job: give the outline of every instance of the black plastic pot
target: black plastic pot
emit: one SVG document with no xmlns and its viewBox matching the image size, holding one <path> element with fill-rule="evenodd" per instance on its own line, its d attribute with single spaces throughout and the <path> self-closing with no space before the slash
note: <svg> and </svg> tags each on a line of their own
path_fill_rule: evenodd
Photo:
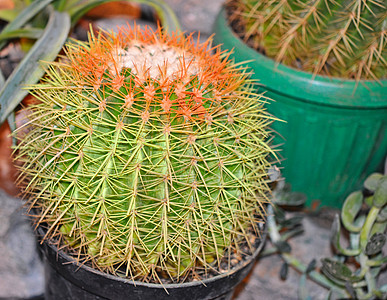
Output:
<svg viewBox="0 0 387 300">
<path fill-rule="evenodd" d="M 97 270 L 87 266 L 78 264 L 74 259 L 47 242 L 41 243 L 41 249 L 44 255 L 45 273 L 46 282 L 45 291 L 45 300 L 78 299 L 86 300 L 93 299 L 129 299 L 133 300 L 140 299 L 150 300 L 167 299 L 189 300 L 222 299 L 231 299 L 235 287 L 247 276 L 263 246 L 266 236 L 263 232 L 259 245 L 253 254 L 238 265 L 232 271 L 201 281 L 190 282 L 177 284 L 155 284 L 140 282 L 135 282 L 131 280 L 103 273 Z M 42 229 L 38 229 L 39 236 L 43 233 Z"/>
</svg>

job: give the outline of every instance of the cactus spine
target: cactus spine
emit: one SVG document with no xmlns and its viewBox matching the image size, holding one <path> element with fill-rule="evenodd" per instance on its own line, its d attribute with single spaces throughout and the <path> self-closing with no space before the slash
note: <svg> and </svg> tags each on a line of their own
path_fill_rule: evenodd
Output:
<svg viewBox="0 0 387 300">
<path fill-rule="evenodd" d="M 299 69 L 317 74 L 346 78 L 378 80 L 386 77 L 387 59 L 387 10 L 386 2 L 382 0 L 349 1 L 317 0 L 302 1 L 290 0 L 264 0 L 260 1 L 252 0 L 229 0 L 229 9 L 231 21 L 242 26 L 241 35 L 250 45 L 277 61 Z"/>
<path fill-rule="evenodd" d="M 257 222 L 262 222 L 264 215 L 263 203 L 267 202 L 267 183 L 268 155 L 273 152 L 266 143 L 270 137 L 269 125 L 273 119 L 264 109 L 265 98 L 253 91 L 252 83 L 242 70 L 228 61 L 227 54 L 210 48 L 210 42 L 195 46 L 192 38 L 178 34 L 168 35 L 158 30 L 123 27 L 117 34 L 91 35 L 87 43 L 68 44 L 65 57 L 61 62 L 50 64 L 45 80 L 33 87 L 33 95 L 41 102 L 28 109 L 28 122 L 16 134 L 19 140 L 15 158 L 23 163 L 19 181 L 32 207 L 37 207 L 41 214 L 39 222 L 50 224 L 45 238 L 61 237 L 66 247 L 103 270 L 133 278 L 166 275 L 175 281 L 181 281 L 191 270 L 204 274 L 219 266 L 225 253 L 245 251 L 238 246 L 244 240 L 250 247 L 251 232 L 258 231 Z"/>
</svg>

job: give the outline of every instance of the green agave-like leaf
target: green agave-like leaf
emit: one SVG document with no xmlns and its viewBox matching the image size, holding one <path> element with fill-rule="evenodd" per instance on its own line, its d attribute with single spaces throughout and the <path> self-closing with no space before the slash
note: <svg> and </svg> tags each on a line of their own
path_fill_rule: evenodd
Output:
<svg viewBox="0 0 387 300">
<path fill-rule="evenodd" d="M 163 27 L 167 32 L 180 31 L 180 25 L 176 16 L 172 9 L 163 1 L 159 0 L 137 0 L 128 2 L 133 2 L 142 3 L 150 6 L 154 8 L 160 19 Z M 92 1 L 86 1 L 79 3 L 68 10 L 72 20 L 72 24 L 75 24 L 85 13 L 93 8 L 105 3 L 119 1 L 117 0 L 96 0 Z"/>
<path fill-rule="evenodd" d="M 53 1 L 54 0 L 43 0 L 39 1 L 34 1 L 27 7 L 11 22 L 6 25 L 2 31 L 2 34 L 6 34 L 15 30 L 19 29 L 25 24 L 33 17 Z M 1 40 L 0 45 L 0 49 L 1 49 L 5 46 L 6 42 Z"/>
<path fill-rule="evenodd" d="M 379 179 L 383 177 L 383 174 L 377 173 L 373 173 L 366 179 L 364 183 L 364 187 L 370 191 L 374 192 L 376 190 L 379 180 Z"/>
<path fill-rule="evenodd" d="M 341 228 L 340 221 L 338 214 L 336 214 L 334 220 L 332 224 L 331 233 L 331 241 L 334 247 L 342 254 L 348 256 L 355 256 L 359 254 L 360 254 L 360 249 L 346 249 L 341 246 L 340 239 L 340 232 Z"/>
<path fill-rule="evenodd" d="M 0 41 L 1 41 L 14 38 L 24 38 L 39 39 L 41 36 L 44 30 L 39 28 L 25 28 L 21 29 L 17 29 L 12 31 L 10 31 L 4 33 L 0 33 Z"/>
<path fill-rule="evenodd" d="M 180 25 L 178 20 L 174 12 L 173 11 L 164 1 L 160 0 L 137 0 L 134 2 L 142 3 L 150 6 L 154 8 L 156 11 L 161 20 L 161 22 L 165 31 L 168 32 L 180 31 Z"/>
<path fill-rule="evenodd" d="M 385 234 L 381 233 L 375 233 L 370 239 L 366 246 L 365 253 L 367 255 L 374 255 L 380 252 L 385 244 L 387 239 Z"/>
<path fill-rule="evenodd" d="M 49 21 L 42 36 L 34 45 L 7 80 L 0 92 L 0 125 L 4 122 L 10 114 L 28 93 L 28 89 L 23 89 L 24 86 L 36 83 L 41 78 L 45 72 L 40 61 L 53 61 L 61 49 L 68 35 L 70 27 L 70 19 L 67 13 L 61 13 L 51 10 Z"/>
<path fill-rule="evenodd" d="M 361 191 L 357 191 L 350 194 L 346 199 L 343 205 L 341 212 L 341 219 L 343 224 L 346 229 L 352 232 L 360 232 L 361 228 L 361 226 L 355 226 L 354 221 L 361 208 L 363 201 L 363 196 Z"/>
</svg>

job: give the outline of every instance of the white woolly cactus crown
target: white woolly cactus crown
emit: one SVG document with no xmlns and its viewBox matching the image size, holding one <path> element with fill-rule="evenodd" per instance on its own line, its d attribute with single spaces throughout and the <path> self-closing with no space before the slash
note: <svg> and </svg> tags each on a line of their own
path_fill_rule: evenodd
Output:
<svg viewBox="0 0 387 300">
<path fill-rule="evenodd" d="M 259 234 L 258 224 L 264 219 L 264 207 L 269 192 L 267 171 L 269 167 L 268 156 L 273 152 L 267 144 L 270 138 L 269 126 L 273 119 L 265 110 L 266 98 L 254 92 L 253 85 L 241 68 L 232 64 L 218 48 L 210 49 L 211 40 L 201 45 L 194 45 L 192 37 L 179 34 L 168 35 L 159 30 L 122 27 L 117 34 L 91 35 L 87 43 L 69 44 L 66 49 L 66 58 L 50 66 L 44 80 L 32 88 L 39 103 L 28 108 L 28 122 L 19 130 L 16 157 L 22 164 L 19 181 L 31 205 L 41 213 L 39 223 L 48 224 L 46 237 L 58 241 L 76 256 L 89 260 L 96 267 L 109 272 L 123 274 L 134 279 L 163 275 L 179 282 L 191 272 L 205 274 L 212 270 L 218 270 L 224 256 L 245 251 L 240 245 L 244 242 L 250 250 L 254 248 L 250 238 Z"/>
</svg>

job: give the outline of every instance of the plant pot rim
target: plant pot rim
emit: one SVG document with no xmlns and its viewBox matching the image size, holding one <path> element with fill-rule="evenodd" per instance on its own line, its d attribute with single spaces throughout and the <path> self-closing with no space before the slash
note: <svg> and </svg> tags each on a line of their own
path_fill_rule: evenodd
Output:
<svg viewBox="0 0 387 300">
<path fill-rule="evenodd" d="M 223 6 L 220 11 L 215 22 L 214 28 L 215 34 L 214 39 L 217 44 L 222 44 L 227 48 L 232 48 L 237 62 L 245 62 L 248 66 L 261 69 L 258 80 L 260 84 L 264 85 L 268 90 L 275 90 L 276 93 L 284 94 L 303 101 L 314 102 L 327 105 L 354 106 L 372 108 L 387 107 L 387 78 L 379 81 L 373 80 L 362 80 L 348 79 L 318 75 L 293 68 L 277 62 L 245 44 L 232 29 L 228 22 L 225 7 Z"/>
<path fill-rule="evenodd" d="M 77 270 L 80 269 L 90 272 L 97 276 L 104 277 L 108 279 L 120 282 L 126 285 L 132 285 L 140 287 L 144 287 L 163 290 L 183 288 L 199 286 L 207 286 L 214 282 L 230 276 L 245 268 L 255 260 L 265 244 L 266 237 L 267 235 L 266 222 L 262 223 L 259 223 L 261 237 L 259 239 L 259 243 L 253 254 L 245 257 L 240 263 L 230 270 L 224 273 L 216 275 L 206 279 L 195 281 L 176 283 L 159 284 L 155 283 L 148 283 L 140 281 L 134 281 L 129 278 L 125 278 L 105 273 L 89 266 L 78 262 L 72 257 L 61 250 L 58 250 L 56 246 L 47 241 L 42 241 L 43 247 L 47 247 L 56 253 L 57 261 L 60 259 L 64 260 L 70 265 L 75 266 Z M 39 226 L 36 230 L 40 240 L 44 235 L 44 230 Z"/>
</svg>

